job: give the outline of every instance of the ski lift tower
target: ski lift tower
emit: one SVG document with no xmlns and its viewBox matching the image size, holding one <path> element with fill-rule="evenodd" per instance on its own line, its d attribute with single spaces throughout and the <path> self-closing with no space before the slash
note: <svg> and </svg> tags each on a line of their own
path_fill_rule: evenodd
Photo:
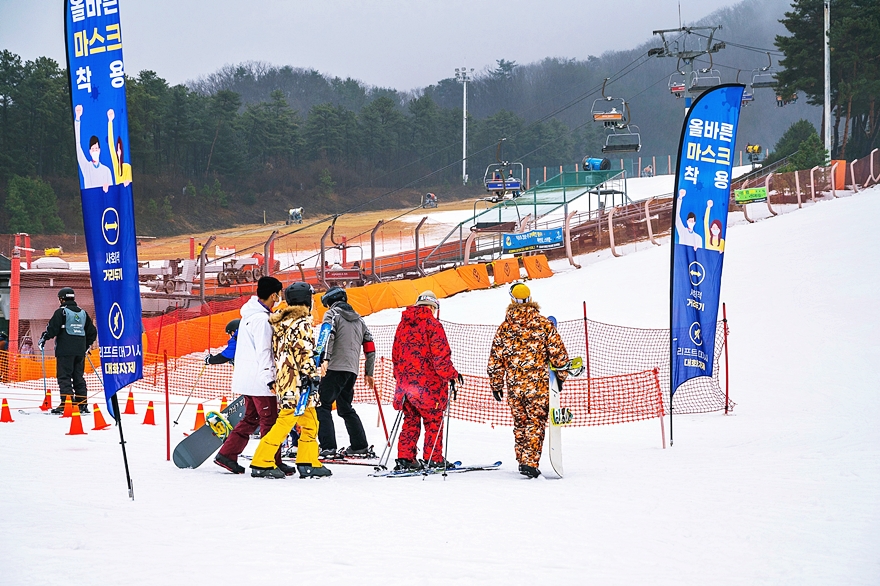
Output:
<svg viewBox="0 0 880 586">
<path fill-rule="evenodd" d="M 719 51 L 726 46 L 724 42 L 713 42 L 716 31 L 722 28 L 721 25 L 704 27 L 683 27 L 675 29 L 657 30 L 653 31 L 653 35 L 659 35 L 664 47 L 651 48 L 648 52 L 648 56 L 667 57 L 673 57 L 679 59 L 679 65 L 683 62 L 686 69 L 682 71 L 678 68 L 685 76 L 686 83 L 685 108 L 686 115 L 694 97 L 716 85 L 720 84 L 720 78 L 715 70 L 710 68 L 702 71 L 695 71 L 693 64 L 694 60 L 703 55 L 710 55 Z M 696 43 L 688 43 L 692 35 L 706 39 L 703 47 L 698 39 Z M 668 38 L 676 34 L 675 38 Z"/>
<path fill-rule="evenodd" d="M 468 180 L 467 167 L 467 86 L 468 82 L 473 81 L 473 77 L 474 69 L 462 67 L 455 69 L 455 80 L 463 84 L 463 130 L 462 153 L 462 177 L 463 185 L 467 185 Z"/>
</svg>

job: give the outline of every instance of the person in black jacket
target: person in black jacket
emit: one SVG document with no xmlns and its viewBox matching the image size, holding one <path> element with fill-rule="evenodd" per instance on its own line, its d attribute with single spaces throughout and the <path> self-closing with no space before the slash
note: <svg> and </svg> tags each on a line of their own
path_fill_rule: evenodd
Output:
<svg viewBox="0 0 880 586">
<path fill-rule="evenodd" d="M 97 338 L 97 330 L 87 312 L 79 307 L 75 300 L 75 291 L 71 288 L 65 287 L 59 290 L 58 295 L 61 306 L 55 311 L 39 341 L 39 346 L 42 351 L 46 341 L 55 338 L 56 373 L 60 394 L 61 404 L 51 412 L 59 415 L 63 413 L 65 398 L 70 396 L 72 403 L 78 407 L 81 413 L 88 413 L 86 382 L 84 376 L 85 355 Z"/>
</svg>

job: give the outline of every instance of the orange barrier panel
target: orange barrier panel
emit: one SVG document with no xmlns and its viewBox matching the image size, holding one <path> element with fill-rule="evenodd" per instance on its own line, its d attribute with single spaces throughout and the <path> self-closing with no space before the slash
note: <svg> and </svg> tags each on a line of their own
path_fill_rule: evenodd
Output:
<svg viewBox="0 0 880 586">
<path fill-rule="evenodd" d="M 436 281 L 433 275 L 430 276 L 424 277 L 411 281 L 411 282 L 417 291 L 417 295 L 425 291 L 429 290 L 435 293 L 437 299 L 447 297 L 444 291 Z"/>
<path fill-rule="evenodd" d="M 312 309 L 313 323 L 318 324 L 322 322 L 324 314 L 325 314 L 327 309 L 323 306 L 321 302 L 321 298 L 324 293 L 316 293 L 313 297 L 313 305 Z"/>
<path fill-rule="evenodd" d="M 369 294 L 363 287 L 353 287 L 346 289 L 346 291 L 348 302 L 356 312 L 362 316 L 370 315 L 373 311 L 370 303 Z"/>
<path fill-rule="evenodd" d="M 510 258 L 508 259 L 501 259 L 493 262 L 494 276 L 494 284 L 497 285 L 513 282 L 521 279 L 518 258 Z"/>
<path fill-rule="evenodd" d="M 491 284 L 485 264 L 469 264 L 471 265 L 462 266 L 455 269 L 459 276 L 464 280 L 467 285 L 468 290 L 489 289 Z"/>
<path fill-rule="evenodd" d="M 534 256 L 526 256 L 522 257 L 523 263 L 529 278 L 532 279 L 544 278 L 552 276 L 553 272 L 549 266 L 545 255 L 536 255 Z"/>
<path fill-rule="evenodd" d="M 367 293 L 373 313 L 386 309 L 392 308 L 396 308 L 397 304 L 394 296 L 393 291 L 389 285 L 385 283 L 380 283 L 365 286 L 363 290 Z"/>
<path fill-rule="evenodd" d="M 396 301 L 396 306 L 401 308 L 413 305 L 421 291 L 417 290 L 413 281 L 401 280 L 403 281 L 394 281 L 387 283 L 391 289 Z"/>
<path fill-rule="evenodd" d="M 463 280 L 455 269 L 449 269 L 433 275 L 434 279 L 437 284 L 443 291 L 445 298 L 467 290 L 469 285 Z M 434 293 L 440 293 L 436 291 Z"/>
</svg>

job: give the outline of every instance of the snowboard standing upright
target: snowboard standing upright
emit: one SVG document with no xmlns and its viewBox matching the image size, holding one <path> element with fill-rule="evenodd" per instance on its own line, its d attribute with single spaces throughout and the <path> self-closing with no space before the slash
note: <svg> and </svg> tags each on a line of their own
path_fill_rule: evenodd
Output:
<svg viewBox="0 0 880 586">
<path fill-rule="evenodd" d="M 562 478 L 564 473 L 563 466 L 561 432 L 561 426 L 554 421 L 554 414 L 559 414 L 561 407 L 560 396 L 561 392 L 561 388 L 558 380 L 552 368 L 548 365 L 549 386 L 548 445 L 549 456 L 551 465 L 557 475 Z M 557 322 L 555 317 L 551 316 L 548 318 L 556 328 Z"/>
<path fill-rule="evenodd" d="M 222 446 L 224 440 L 216 436 L 210 425 L 205 424 L 182 440 L 174 450 L 172 458 L 177 468 L 197 468 Z M 240 396 L 221 412 L 233 428 L 242 418 L 244 414 L 245 403 L 244 396 Z"/>
</svg>

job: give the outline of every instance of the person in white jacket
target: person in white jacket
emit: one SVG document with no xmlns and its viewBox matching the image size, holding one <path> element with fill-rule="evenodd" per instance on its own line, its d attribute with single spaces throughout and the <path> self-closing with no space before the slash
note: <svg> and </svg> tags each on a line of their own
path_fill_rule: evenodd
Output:
<svg viewBox="0 0 880 586">
<path fill-rule="evenodd" d="M 258 280 L 256 296 L 250 298 L 242 308 L 235 358 L 235 366 L 231 386 L 232 393 L 245 396 L 245 413 L 241 420 L 230 433 L 214 460 L 216 464 L 235 474 L 242 474 L 246 470 L 236 460 L 246 446 L 250 436 L 258 426 L 264 433 L 271 429 L 278 417 L 278 402 L 273 390 L 276 379 L 276 370 L 272 344 L 273 329 L 268 320 L 273 307 L 281 300 L 282 283 L 277 278 L 265 276 Z M 288 475 L 292 475 L 296 469 L 281 463 L 280 450 L 275 456 L 276 466 Z M 254 469 L 251 476 L 262 477 L 261 470 Z"/>
</svg>

